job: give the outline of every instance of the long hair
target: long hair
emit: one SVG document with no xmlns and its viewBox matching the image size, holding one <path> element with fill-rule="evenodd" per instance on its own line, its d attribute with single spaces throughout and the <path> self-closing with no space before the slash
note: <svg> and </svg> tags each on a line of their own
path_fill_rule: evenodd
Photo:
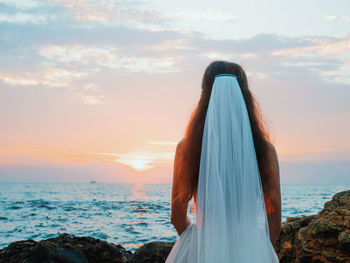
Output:
<svg viewBox="0 0 350 263">
<path fill-rule="evenodd" d="M 190 200 L 193 196 L 196 202 L 196 200 L 199 172 L 201 154 L 202 140 L 205 120 L 213 83 L 216 75 L 225 73 L 236 75 L 245 101 L 250 121 L 256 154 L 262 183 L 266 180 L 267 173 L 265 172 L 267 168 L 268 144 L 270 140 L 269 135 L 266 131 L 259 106 L 248 87 L 248 83 L 246 75 L 241 66 L 235 63 L 224 61 L 213 61 L 206 69 L 202 81 L 202 90 L 199 102 L 192 114 L 186 129 L 184 138 L 179 155 L 180 161 L 179 169 L 183 177 L 183 180 L 190 189 L 188 189 L 191 194 Z"/>
</svg>

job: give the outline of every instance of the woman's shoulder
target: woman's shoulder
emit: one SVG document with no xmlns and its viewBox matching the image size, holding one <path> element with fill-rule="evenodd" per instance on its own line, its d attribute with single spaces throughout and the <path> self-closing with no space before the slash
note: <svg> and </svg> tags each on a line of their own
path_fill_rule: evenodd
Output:
<svg viewBox="0 0 350 263">
<path fill-rule="evenodd" d="M 277 157 L 277 152 L 274 145 L 270 142 L 267 142 L 268 150 L 269 157 Z"/>
<path fill-rule="evenodd" d="M 180 149 L 184 143 L 185 141 L 185 137 L 184 137 L 179 141 L 177 143 L 177 149 Z"/>
<path fill-rule="evenodd" d="M 181 140 L 177 142 L 176 147 L 175 153 L 176 155 L 180 154 L 180 152 L 183 146 L 185 139 L 186 138 L 182 138 Z"/>
</svg>

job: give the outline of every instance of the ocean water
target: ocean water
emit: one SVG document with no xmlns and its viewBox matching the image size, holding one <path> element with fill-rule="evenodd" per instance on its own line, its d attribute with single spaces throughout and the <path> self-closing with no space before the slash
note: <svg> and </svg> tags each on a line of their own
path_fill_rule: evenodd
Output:
<svg viewBox="0 0 350 263">
<path fill-rule="evenodd" d="M 80 236 L 90 236 L 118 244 L 120 244 L 133 251 L 138 247 L 146 242 L 153 241 L 173 241 L 177 240 L 177 234 L 170 221 L 170 206 L 171 184 L 43 184 L 1 184 L 0 186 L 0 248 L 4 247 L 15 241 L 26 239 L 32 239 L 39 240 L 54 237 L 61 233 L 68 233 Z M 282 221 L 284 222 L 287 217 L 309 215 L 319 212 L 325 203 L 337 192 L 350 189 L 350 186 L 338 185 L 289 185 L 281 185 L 282 205 Z M 194 215 L 190 214 L 192 220 Z"/>
</svg>

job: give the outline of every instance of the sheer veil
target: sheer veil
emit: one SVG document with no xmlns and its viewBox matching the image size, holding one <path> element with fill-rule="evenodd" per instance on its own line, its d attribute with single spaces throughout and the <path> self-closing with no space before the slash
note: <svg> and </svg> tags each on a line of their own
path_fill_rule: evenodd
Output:
<svg viewBox="0 0 350 263">
<path fill-rule="evenodd" d="M 249 118 L 246 106 L 239 84 L 235 75 L 227 74 L 221 74 L 216 76 L 213 84 L 204 126 L 197 194 L 196 220 L 180 235 L 165 262 L 212 263 L 217 262 L 250 263 L 254 262 L 269 263 L 279 262 L 278 258 L 270 241 L 268 224 L 261 182 Z"/>
</svg>

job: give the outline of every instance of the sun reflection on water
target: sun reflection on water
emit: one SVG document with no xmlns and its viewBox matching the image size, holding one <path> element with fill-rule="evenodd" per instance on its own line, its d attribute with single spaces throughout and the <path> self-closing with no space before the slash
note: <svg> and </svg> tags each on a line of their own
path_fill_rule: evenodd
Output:
<svg viewBox="0 0 350 263">
<path fill-rule="evenodd" d="M 146 194 L 145 186 L 142 184 L 134 184 L 132 189 L 131 190 L 132 196 L 129 197 L 130 202 L 131 201 L 138 200 L 143 200 L 147 201 L 148 199 L 147 195 Z"/>
</svg>

